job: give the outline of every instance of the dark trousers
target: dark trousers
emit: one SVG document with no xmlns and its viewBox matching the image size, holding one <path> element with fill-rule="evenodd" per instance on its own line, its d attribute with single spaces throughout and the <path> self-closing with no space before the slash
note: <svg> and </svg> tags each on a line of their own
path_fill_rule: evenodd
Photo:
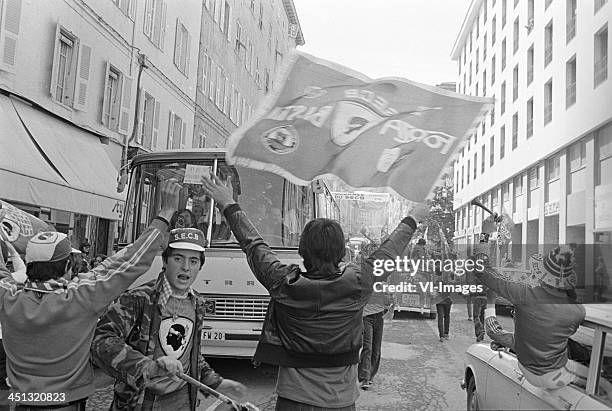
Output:
<svg viewBox="0 0 612 411">
<path fill-rule="evenodd" d="M 15 411 L 72 411 L 86 411 L 86 406 L 87 398 L 83 399 L 74 401 L 66 404 L 56 404 L 45 406 L 21 405 L 16 405 Z"/>
<path fill-rule="evenodd" d="M 275 411 L 325 411 L 329 410 L 338 411 L 355 411 L 356 409 L 354 404 L 349 406 L 338 408 L 331 408 L 319 407 L 303 403 L 298 402 L 288 399 L 282 397 L 278 397 L 276 403 Z"/>
<path fill-rule="evenodd" d="M 472 299 L 470 295 L 467 295 L 466 298 L 466 305 L 467 309 L 468 319 L 471 319 L 472 317 Z"/>
<path fill-rule="evenodd" d="M 438 325 L 439 334 L 440 338 L 449 334 L 450 317 L 451 303 L 440 303 L 436 304 Z"/>
<path fill-rule="evenodd" d="M 362 336 L 362 349 L 360 355 L 360 362 L 358 368 L 358 377 L 359 381 L 371 381 L 376 374 L 379 368 L 381 356 L 381 346 L 383 334 L 384 319 L 383 318 L 383 312 L 374 314 L 363 317 L 364 328 Z"/>
<path fill-rule="evenodd" d="M 486 297 L 477 296 L 479 297 L 472 297 L 473 305 L 473 316 L 475 335 L 477 337 L 484 334 L 485 330 L 484 327 L 484 312 L 487 307 L 487 301 Z"/>
</svg>

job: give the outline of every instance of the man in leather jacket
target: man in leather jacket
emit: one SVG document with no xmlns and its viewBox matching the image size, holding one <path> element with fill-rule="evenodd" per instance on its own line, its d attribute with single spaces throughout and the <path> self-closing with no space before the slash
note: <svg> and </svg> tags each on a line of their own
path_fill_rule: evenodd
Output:
<svg viewBox="0 0 612 411">
<path fill-rule="evenodd" d="M 244 212 L 232 197 L 232 189 L 213 176 L 212 180 L 204 177 L 202 183 L 203 190 L 211 196 L 222 211 L 242 249 L 255 276 L 269 292 L 271 297 L 262 332 L 254 358 L 255 362 L 279 365 L 276 410 L 290 410 L 306 408 L 310 410 L 327 409 L 354 410 L 358 395 L 358 366 L 363 326 L 362 313 L 377 281 L 384 281 L 390 272 L 375 277 L 373 270 L 375 260 L 395 260 L 408 244 L 417 227 L 417 213 L 403 219 L 387 240 L 362 263 L 339 265 L 345 254 L 344 234 L 338 222 L 329 219 L 319 218 L 310 221 L 301 233 L 299 251 L 304 260 L 305 273 L 297 264 L 283 264 L 262 238 Z M 424 215 L 425 209 L 421 207 L 419 214 Z"/>
</svg>

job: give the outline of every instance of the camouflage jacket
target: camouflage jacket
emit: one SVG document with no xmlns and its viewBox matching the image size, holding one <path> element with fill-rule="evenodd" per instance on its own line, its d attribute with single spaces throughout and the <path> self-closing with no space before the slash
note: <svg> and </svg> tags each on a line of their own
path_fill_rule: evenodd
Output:
<svg viewBox="0 0 612 411">
<path fill-rule="evenodd" d="M 163 285 L 163 274 L 159 274 L 158 279 L 128 291 L 121 296 L 118 302 L 112 305 L 99 321 L 92 344 L 91 353 L 94 363 L 115 379 L 113 410 L 139 409 L 144 398 L 145 384 L 142 370 L 152 362 L 158 338 L 159 327 L 161 320 L 161 309 L 159 302 Z M 201 332 L 205 313 L 204 298 L 194 291 L 196 302 L 196 320 L 190 360 L 190 376 L 215 389 L 223 380 L 208 364 L 200 353 Z M 197 389 L 189 386 L 192 411 L 196 409 Z"/>
</svg>

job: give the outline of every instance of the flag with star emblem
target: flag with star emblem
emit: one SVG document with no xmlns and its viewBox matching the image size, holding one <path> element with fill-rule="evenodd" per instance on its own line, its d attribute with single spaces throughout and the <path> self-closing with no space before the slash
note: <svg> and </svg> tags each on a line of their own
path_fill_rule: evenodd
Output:
<svg viewBox="0 0 612 411">
<path fill-rule="evenodd" d="M 318 178 L 334 174 L 352 187 L 388 187 L 409 200 L 420 202 L 429 197 L 432 190 L 450 170 L 455 153 L 462 147 L 468 137 L 475 133 L 486 112 L 492 108 L 493 99 L 468 96 L 398 78 L 369 79 L 365 75 L 328 61 L 316 58 L 305 53 L 294 51 L 287 58 L 288 62 L 275 87 L 253 118 L 233 133 L 228 142 L 227 161 L 232 164 L 275 172 L 297 184 L 304 185 Z"/>
</svg>

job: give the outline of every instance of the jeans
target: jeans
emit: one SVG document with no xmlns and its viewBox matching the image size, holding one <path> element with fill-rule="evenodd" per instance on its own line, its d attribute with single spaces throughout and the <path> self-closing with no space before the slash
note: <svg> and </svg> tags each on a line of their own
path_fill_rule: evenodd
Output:
<svg viewBox="0 0 612 411">
<path fill-rule="evenodd" d="M 475 335 L 477 337 L 484 335 L 485 331 L 484 326 L 484 319 L 485 310 L 487 306 L 487 300 L 485 296 L 478 296 L 472 298 L 473 304 L 473 316 Z"/>
<path fill-rule="evenodd" d="M 381 352 L 381 347 L 383 332 L 384 321 L 382 312 L 363 317 L 364 328 L 362 338 L 362 349 L 360 355 L 360 362 L 358 368 L 358 377 L 359 381 L 371 381 L 377 373 L 380 364 Z"/>
<path fill-rule="evenodd" d="M 438 325 L 439 334 L 440 338 L 449 334 L 450 317 L 451 303 L 442 303 L 440 304 L 436 304 Z"/>
</svg>

